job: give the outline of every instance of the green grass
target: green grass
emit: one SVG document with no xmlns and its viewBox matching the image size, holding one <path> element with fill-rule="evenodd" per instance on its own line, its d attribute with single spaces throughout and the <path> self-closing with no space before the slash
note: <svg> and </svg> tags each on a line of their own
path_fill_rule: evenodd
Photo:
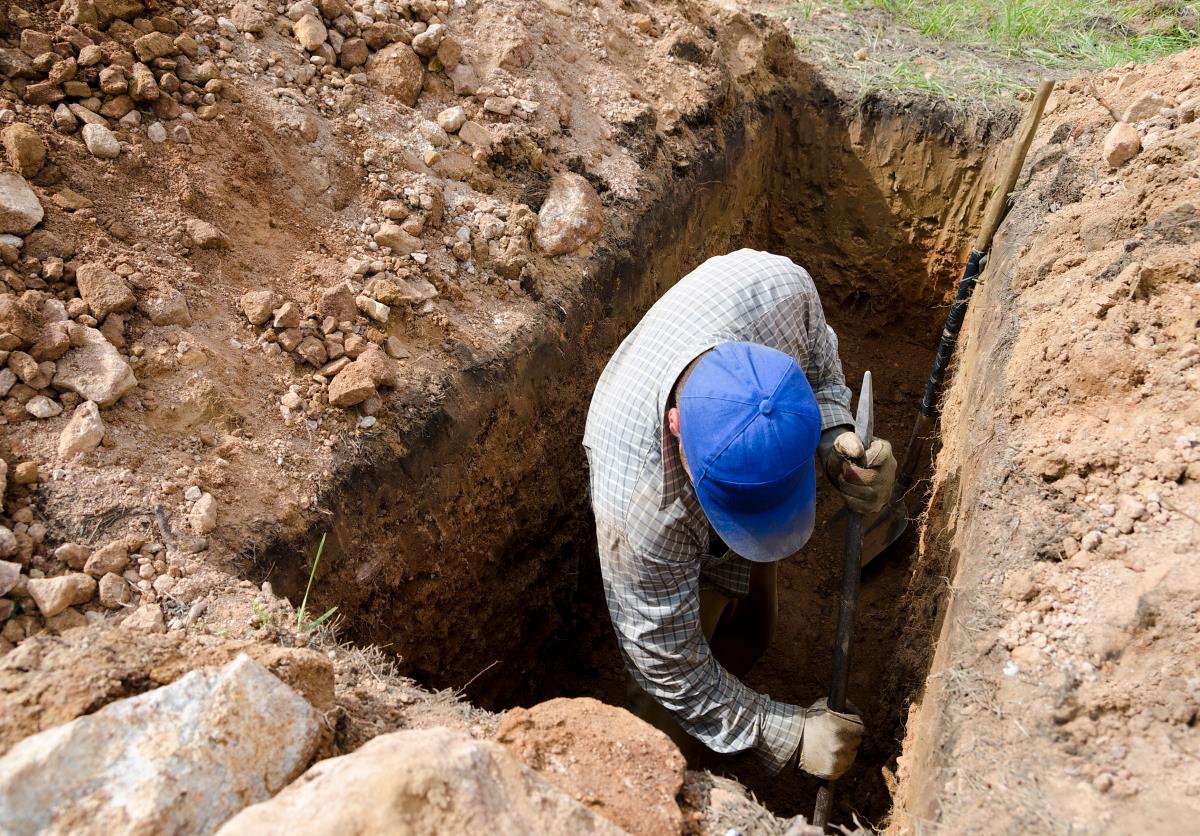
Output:
<svg viewBox="0 0 1200 836">
<path fill-rule="evenodd" d="M 307 614 L 307 602 L 325 545 L 327 535 L 323 534 L 311 569 L 302 603 L 296 613 L 296 628 L 302 632 L 309 633 L 315 629 L 327 620 L 339 609 L 334 606 L 318 617 L 310 621 L 306 620 Z"/>
<path fill-rule="evenodd" d="M 930 38 L 972 46 L 1056 68 L 1079 70 L 1092 70 L 1133 62 L 1144 63 L 1200 44 L 1200 35 L 1194 30 L 1200 15 L 1200 2 L 1183 3 L 1107 0 L 885 0 L 841 0 L 846 10 L 880 9 Z"/>
</svg>

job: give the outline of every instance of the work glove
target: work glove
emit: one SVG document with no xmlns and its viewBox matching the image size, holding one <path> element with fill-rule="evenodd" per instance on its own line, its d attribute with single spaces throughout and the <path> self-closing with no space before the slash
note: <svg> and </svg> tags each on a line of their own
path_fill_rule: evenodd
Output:
<svg viewBox="0 0 1200 836">
<path fill-rule="evenodd" d="M 844 431 L 836 436 L 826 455 L 824 463 L 827 475 L 844 498 L 847 506 L 851 511 L 871 515 L 884 507 L 890 497 L 894 484 L 897 466 L 890 443 L 882 439 L 875 439 L 865 452 L 862 443 L 853 431 Z"/>
<path fill-rule="evenodd" d="M 835 780 L 847 771 L 853 762 L 864 731 L 863 722 L 857 714 L 836 712 L 828 708 L 826 698 L 822 698 L 804 711 L 801 738 L 796 765 L 798 769 L 823 779 Z"/>
</svg>

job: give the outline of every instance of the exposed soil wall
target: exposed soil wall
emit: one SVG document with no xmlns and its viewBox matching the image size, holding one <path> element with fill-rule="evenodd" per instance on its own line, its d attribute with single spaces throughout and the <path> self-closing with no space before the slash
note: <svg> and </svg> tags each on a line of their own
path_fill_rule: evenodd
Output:
<svg viewBox="0 0 1200 836">
<path fill-rule="evenodd" d="M 942 445 L 913 588 L 947 586 L 950 595 L 911 609 L 905 634 L 918 643 L 937 630 L 937 649 L 924 698 L 909 722 L 893 828 L 900 832 L 992 833 L 1179 833 L 1194 829 L 1200 780 L 1196 757 L 1198 580 L 1194 557 L 1200 535 L 1200 475 L 1197 259 L 1200 237 L 1195 202 L 1200 129 L 1186 103 L 1197 81 L 1198 54 L 1194 51 L 1138 71 L 1067 83 L 1054 97 L 1033 148 L 1015 209 L 1000 235 L 967 320 L 965 339 L 941 424 Z M 1140 138 L 1131 160 L 1112 154 L 1113 114 L 1136 108 L 1126 129 Z"/>
</svg>

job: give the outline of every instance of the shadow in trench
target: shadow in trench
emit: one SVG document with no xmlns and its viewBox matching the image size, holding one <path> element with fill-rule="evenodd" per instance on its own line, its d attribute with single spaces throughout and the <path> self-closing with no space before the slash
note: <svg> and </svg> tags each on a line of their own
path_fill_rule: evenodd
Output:
<svg viewBox="0 0 1200 836">
<path fill-rule="evenodd" d="M 868 368 L 875 377 L 876 435 L 891 441 L 899 458 L 915 417 L 943 315 L 940 301 L 955 279 L 970 232 L 952 219 L 977 217 L 986 189 L 977 188 L 988 166 L 984 153 L 1011 125 L 976 125 L 972 136 L 964 138 L 947 108 L 930 105 L 897 109 L 872 99 L 848 116 L 832 92 L 814 84 L 793 107 L 791 125 L 764 208 L 771 220 L 769 237 L 739 243 L 783 253 L 813 273 L 830 323 L 837 333 L 847 382 L 855 389 Z M 851 671 L 850 698 L 862 711 L 868 731 L 855 766 L 837 785 L 834 821 L 849 822 L 853 814 L 879 824 L 892 806 L 885 770 L 895 770 L 908 706 L 916 694 L 933 649 L 902 644 L 916 534 L 914 525 L 903 538 L 864 572 Z M 822 479 L 816 534 L 802 553 L 781 567 L 781 611 L 777 633 L 768 652 L 746 679 L 748 685 L 779 700 L 806 706 L 828 692 L 840 584 L 841 539 L 827 524 L 843 503 Z M 600 577 L 590 535 L 578 542 L 584 552 L 571 634 L 551 642 L 541 665 L 510 704 L 528 704 L 556 696 L 591 696 L 622 706 L 625 676 L 600 592 Z M 693 765 L 736 777 L 779 815 L 811 814 L 818 782 L 804 775 L 769 776 L 747 755 L 729 757 L 709 754 Z M 910 495 L 911 508 L 923 508 L 926 485 L 921 481 Z M 974 141 L 983 146 L 974 156 L 963 149 Z"/>
</svg>

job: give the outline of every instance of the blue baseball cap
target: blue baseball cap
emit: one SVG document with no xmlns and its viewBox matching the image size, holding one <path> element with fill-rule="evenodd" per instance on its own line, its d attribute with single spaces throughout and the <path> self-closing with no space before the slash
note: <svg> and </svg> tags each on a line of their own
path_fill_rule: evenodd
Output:
<svg viewBox="0 0 1200 836">
<path fill-rule="evenodd" d="M 725 342 L 717 345 L 696 364 L 678 400 L 681 441 L 701 507 L 717 534 L 736 554 L 755 562 L 774 562 L 797 552 L 810 538 L 815 522 L 816 479 L 814 458 L 821 431 L 821 419 L 815 396 L 802 370 L 790 356 L 777 350 L 748 342 Z"/>
</svg>

